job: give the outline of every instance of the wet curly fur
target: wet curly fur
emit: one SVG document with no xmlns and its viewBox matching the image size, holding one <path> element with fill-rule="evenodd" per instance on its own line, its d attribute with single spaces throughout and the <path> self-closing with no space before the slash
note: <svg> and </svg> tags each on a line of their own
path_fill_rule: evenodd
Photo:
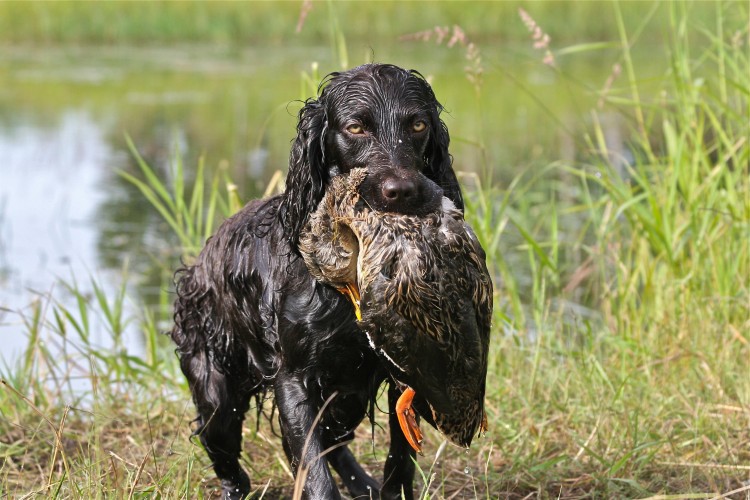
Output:
<svg viewBox="0 0 750 500">
<path fill-rule="evenodd" d="M 359 465 L 346 445 L 365 416 L 373 417 L 374 399 L 388 374 L 357 325 L 351 303 L 336 290 L 313 279 L 298 252 L 300 232 L 322 198 L 333 176 L 358 168 L 368 168 L 367 182 L 361 187 L 362 195 L 374 209 L 421 216 L 425 208 L 444 195 L 462 210 L 461 192 L 451 165 L 448 131 L 439 116 L 442 109 L 426 81 L 417 73 L 389 65 L 373 64 L 330 75 L 323 83 L 317 99 L 308 100 L 298 115 L 297 136 L 293 143 L 285 192 L 279 196 L 253 201 L 223 223 L 193 264 L 178 271 L 174 329 L 171 333 L 198 412 L 196 432 L 212 462 L 226 498 L 241 498 L 251 491 L 250 480 L 239 464 L 242 424 L 252 398 L 258 408 L 264 395 L 272 393 L 278 412 L 283 447 L 295 476 L 303 466 L 307 472 L 303 497 L 321 499 L 341 498 L 329 468 L 331 464 L 352 497 L 413 498 L 414 454 L 400 430 L 393 411 L 399 390 L 388 380 L 390 446 L 382 483 L 374 480 Z"/>
</svg>

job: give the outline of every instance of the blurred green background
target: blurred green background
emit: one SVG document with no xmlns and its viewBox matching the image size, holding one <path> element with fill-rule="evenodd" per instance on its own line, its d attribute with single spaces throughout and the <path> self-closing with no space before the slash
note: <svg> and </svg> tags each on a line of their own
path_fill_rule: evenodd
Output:
<svg viewBox="0 0 750 500">
<path fill-rule="evenodd" d="M 243 201 L 262 194 L 275 174 L 284 173 L 300 100 L 314 96 L 319 79 L 328 72 L 372 61 L 387 62 L 419 70 L 429 79 L 446 110 L 443 117 L 450 130 L 456 170 L 478 173 L 486 185 L 507 185 L 520 173 L 586 157 L 591 152 L 585 138 L 596 108 L 609 149 L 627 159 L 632 110 L 599 105 L 605 93 L 610 104 L 630 92 L 619 73 L 623 59 L 616 9 L 620 11 L 643 92 L 659 89 L 668 60 L 669 4 L 645 2 L 138 2 L 0 2 L 0 172 L 4 180 L 0 189 L 0 304 L 13 309 L 28 302 L 26 289 L 47 290 L 59 276 L 84 275 L 95 269 L 118 271 L 126 264 L 140 277 L 139 291 L 148 303 L 157 301 L 164 288 L 179 251 L 159 215 L 147 207 L 137 189 L 117 174 L 119 168 L 133 173 L 136 167 L 124 139 L 129 135 L 144 158 L 168 179 L 176 156 L 182 157 L 189 178 L 202 156 L 209 174 L 222 167 L 233 180 Z M 694 32 L 715 27 L 717 8 L 713 2 L 686 3 Z M 522 7 L 550 40 L 546 48 L 534 48 L 533 33 L 519 15 Z M 448 46 L 454 33 L 464 34 L 461 42 Z M 554 56 L 554 66 L 543 62 L 548 50 Z"/>
<path fill-rule="evenodd" d="M 470 454 L 450 449 L 419 489 L 441 497 L 482 498 L 501 491 L 508 498 L 721 498 L 748 491 L 750 251 L 750 51 L 748 1 L 386 2 L 16 2 L 0 1 L 0 491 L 90 498 L 124 491 L 167 498 L 211 496 L 205 455 L 188 437 L 192 409 L 166 330 L 172 327 L 173 271 L 204 244 L 203 222 L 228 216 L 230 192 L 245 201 L 280 188 L 302 100 L 314 96 L 324 74 L 374 60 L 419 70 L 433 85 L 451 135 L 451 151 L 466 194 L 467 218 L 483 244 L 496 287 L 487 399 L 490 432 Z M 242 463 L 272 486 L 268 498 L 287 497 L 290 481 L 280 444 L 249 424 L 255 446 Z M 124 173 L 173 204 L 165 213 L 181 223 L 169 225 Z M 354 451 L 378 471 L 387 451 L 374 449 L 368 437 Z M 194 204 L 173 202 L 190 198 L 206 180 L 205 198 Z M 155 173 L 137 165 L 128 137 Z M 213 195 L 221 199 L 215 212 L 208 208 Z"/>
<path fill-rule="evenodd" d="M 440 25 L 460 24 L 474 40 L 485 44 L 524 40 L 528 34 L 526 27 L 518 19 L 518 7 L 524 7 L 557 42 L 566 44 L 579 41 L 611 40 L 616 31 L 616 19 L 612 12 L 613 2 L 509 1 L 442 1 L 436 2 L 372 1 L 330 2 L 315 1 L 300 33 L 295 33 L 301 10 L 302 1 L 270 2 L 224 2 L 220 1 L 140 2 L 115 1 L 101 2 L 3 2 L 0 6 L 0 40 L 12 43 L 33 43 L 39 45 L 66 43 L 95 44 L 134 44 L 144 46 L 156 44 L 204 43 L 213 44 L 279 46 L 314 44 L 326 41 L 330 33 L 329 15 L 331 6 L 349 39 L 367 43 L 380 43 L 407 33 Z M 653 6 L 654 2 L 619 2 L 626 24 L 638 24 Z M 692 2 L 691 9 L 696 9 L 709 26 L 716 13 L 712 1 Z M 663 22 L 666 16 L 666 6 L 662 5 L 656 19 Z M 662 32 L 650 29 L 646 36 L 658 40 Z"/>
</svg>

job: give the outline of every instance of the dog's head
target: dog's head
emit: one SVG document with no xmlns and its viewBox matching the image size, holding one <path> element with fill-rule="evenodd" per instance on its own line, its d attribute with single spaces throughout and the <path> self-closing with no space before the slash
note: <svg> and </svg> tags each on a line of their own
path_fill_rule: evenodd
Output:
<svg viewBox="0 0 750 500">
<path fill-rule="evenodd" d="M 298 133 L 293 145 L 281 215 L 284 228 L 291 244 L 296 247 L 300 232 L 309 214 L 316 208 L 333 176 L 347 173 L 354 168 L 367 168 L 369 177 L 360 189 L 364 198 L 375 210 L 417 215 L 433 212 L 444 194 L 459 207 L 463 207 L 460 189 L 451 166 L 452 159 L 448 151 L 449 139 L 447 128 L 440 118 L 442 108 L 429 85 L 419 73 L 384 64 L 368 64 L 343 72 L 330 74 L 323 82 L 317 99 L 307 101 L 299 114 Z"/>
</svg>

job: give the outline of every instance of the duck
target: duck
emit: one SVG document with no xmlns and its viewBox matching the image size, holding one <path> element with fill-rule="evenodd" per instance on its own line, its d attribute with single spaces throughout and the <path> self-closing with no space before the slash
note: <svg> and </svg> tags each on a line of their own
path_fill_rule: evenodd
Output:
<svg viewBox="0 0 750 500">
<path fill-rule="evenodd" d="M 335 288 L 347 297 L 353 306 L 358 325 L 402 392 L 396 404 L 397 416 L 402 432 L 413 449 L 422 454 L 423 435 L 416 416 L 423 418 L 454 444 L 468 449 L 474 436 L 486 433 L 488 426 L 484 404 L 493 301 L 493 284 L 486 265 L 486 255 L 476 235 L 460 211 L 446 196 L 431 214 L 409 215 L 373 210 L 358 190 L 368 175 L 366 168 L 358 168 L 334 177 L 316 210 L 311 214 L 299 240 L 299 250 L 310 273 L 320 282 Z"/>
</svg>

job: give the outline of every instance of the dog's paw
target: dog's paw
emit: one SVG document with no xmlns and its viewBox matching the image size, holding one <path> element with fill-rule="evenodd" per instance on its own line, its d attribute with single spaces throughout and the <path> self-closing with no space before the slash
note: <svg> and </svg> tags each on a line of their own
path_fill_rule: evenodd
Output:
<svg viewBox="0 0 750 500">
<path fill-rule="evenodd" d="M 249 498 L 250 488 L 250 481 L 246 474 L 243 473 L 240 477 L 238 481 L 226 480 L 221 480 L 222 492 L 222 500 L 243 500 Z"/>
</svg>

